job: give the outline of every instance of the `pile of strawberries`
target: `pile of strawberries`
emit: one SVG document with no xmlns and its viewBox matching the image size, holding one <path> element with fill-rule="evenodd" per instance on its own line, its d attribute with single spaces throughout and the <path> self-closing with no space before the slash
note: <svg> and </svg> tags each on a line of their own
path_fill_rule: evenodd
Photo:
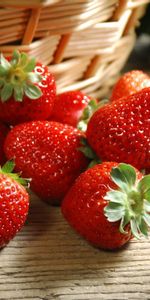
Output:
<svg viewBox="0 0 150 300">
<path fill-rule="evenodd" d="M 150 175 L 142 175 L 150 169 L 150 77 L 141 71 L 131 71 L 122 76 L 114 87 L 109 102 L 95 100 L 79 91 L 72 91 L 57 95 L 54 76 L 49 72 L 48 67 L 36 62 L 25 54 L 14 51 L 12 57 L 5 57 L 1 54 L 0 68 L 0 164 L 6 163 L 0 169 L 0 247 L 4 247 L 22 227 L 27 217 L 29 206 L 29 199 L 28 190 L 30 181 L 30 188 L 42 199 L 52 205 L 61 205 L 62 213 L 71 226 L 82 236 L 95 246 L 105 249 L 117 249 L 124 245 L 134 236 L 138 238 L 142 235 L 147 236 L 150 223 Z"/>
</svg>

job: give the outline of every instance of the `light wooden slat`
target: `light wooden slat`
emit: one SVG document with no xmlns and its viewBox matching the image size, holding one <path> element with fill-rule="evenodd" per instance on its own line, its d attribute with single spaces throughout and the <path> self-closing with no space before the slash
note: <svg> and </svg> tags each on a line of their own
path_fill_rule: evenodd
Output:
<svg viewBox="0 0 150 300">
<path fill-rule="evenodd" d="M 150 257 L 149 253 L 150 241 L 142 239 L 139 241 L 133 240 L 122 250 L 115 252 L 106 252 L 95 248 L 90 245 L 71 229 L 61 214 L 60 208 L 51 207 L 34 196 L 32 196 L 28 220 L 20 233 L 0 252 L 0 300 L 83 300 L 112 299 L 110 300 L 123 299 L 136 300 L 141 299 L 148 300 L 150 291 Z"/>
<path fill-rule="evenodd" d="M 33 1 L 29 0 L 2 0 L 1 5 L 2 6 L 7 6 L 18 7 L 16 8 L 20 7 L 24 7 L 26 8 L 30 7 L 35 8 L 54 4 L 59 2 L 62 0 L 31 0 Z"/>
</svg>

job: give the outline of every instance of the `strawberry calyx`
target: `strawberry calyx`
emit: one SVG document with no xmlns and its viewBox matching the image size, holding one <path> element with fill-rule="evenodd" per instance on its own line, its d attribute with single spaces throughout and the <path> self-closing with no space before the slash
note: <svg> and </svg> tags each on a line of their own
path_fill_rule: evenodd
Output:
<svg viewBox="0 0 150 300">
<path fill-rule="evenodd" d="M 87 139 L 86 138 L 82 136 L 80 139 L 80 142 L 82 146 L 77 149 L 79 150 L 83 153 L 85 157 L 89 158 L 91 161 L 88 166 L 88 168 L 94 167 L 93 166 L 98 164 L 102 162 L 97 156 L 93 149 L 92 149 L 88 143 Z"/>
<path fill-rule="evenodd" d="M 34 57 L 30 59 L 26 53 L 20 53 L 19 51 L 15 50 L 13 53 L 11 60 L 7 59 L 1 53 L 0 62 L 0 97 L 2 102 L 6 102 L 12 96 L 14 97 L 15 101 L 21 102 L 23 100 L 23 96 L 25 95 L 29 98 L 33 100 L 34 99 L 38 99 L 42 94 L 41 90 L 40 89 L 36 84 L 40 82 L 41 81 L 41 77 L 37 70 L 35 68 L 36 65 Z"/>
<path fill-rule="evenodd" d="M 10 160 L 6 162 L 3 166 L 4 167 L 0 167 L 0 173 L 6 175 L 16 181 L 21 185 L 22 185 L 26 188 L 29 188 L 30 180 L 31 179 L 26 179 L 21 177 L 20 174 L 16 173 L 12 173 L 14 169 L 15 165 L 14 161 L 12 160 Z"/>
<path fill-rule="evenodd" d="M 104 209 L 104 213 L 107 218 L 109 222 L 113 222 L 120 221 L 120 232 L 125 234 L 127 233 L 125 229 L 126 225 L 130 224 L 132 235 L 139 239 L 141 235 L 148 237 L 148 226 L 150 226 L 150 175 L 146 175 L 140 180 L 137 178 L 135 169 L 131 165 L 120 163 L 117 167 L 113 168 L 110 175 L 112 180 L 117 186 L 119 190 L 111 190 L 106 193 L 104 199 L 108 201 L 108 205 Z"/>
<path fill-rule="evenodd" d="M 84 109 L 81 117 L 79 122 L 78 123 L 77 128 L 82 131 L 85 132 L 87 128 L 87 125 L 91 117 L 94 113 L 94 112 L 107 103 L 108 103 L 108 100 L 106 99 L 102 100 L 98 102 L 96 99 L 92 99 L 88 104 L 85 109 Z"/>
</svg>

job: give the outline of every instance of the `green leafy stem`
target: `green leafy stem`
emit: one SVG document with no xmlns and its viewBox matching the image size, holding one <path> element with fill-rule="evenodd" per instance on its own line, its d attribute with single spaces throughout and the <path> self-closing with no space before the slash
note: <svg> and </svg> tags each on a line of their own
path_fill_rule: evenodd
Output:
<svg viewBox="0 0 150 300">
<path fill-rule="evenodd" d="M 0 97 L 2 102 L 6 102 L 7 101 L 13 96 L 14 100 L 19 102 L 23 101 L 23 96 L 25 95 L 32 100 L 37 99 L 42 96 L 42 94 L 41 89 L 37 85 L 41 80 L 41 75 L 34 71 L 36 64 L 34 57 L 30 59 L 26 53 L 20 53 L 19 51 L 15 50 L 13 53 L 11 60 L 7 59 L 1 53 L 0 62 Z"/>
</svg>

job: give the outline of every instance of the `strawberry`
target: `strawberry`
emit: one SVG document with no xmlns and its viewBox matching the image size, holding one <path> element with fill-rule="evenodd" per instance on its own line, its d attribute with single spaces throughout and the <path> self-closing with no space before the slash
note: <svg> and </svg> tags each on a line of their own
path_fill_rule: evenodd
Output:
<svg viewBox="0 0 150 300">
<path fill-rule="evenodd" d="M 123 246 L 134 236 L 138 238 L 142 235 L 147 236 L 148 226 L 150 223 L 150 218 L 149 214 L 150 210 L 150 174 L 142 178 L 142 174 L 131 166 L 123 163 L 105 162 L 100 165 L 99 164 L 81 174 L 77 179 L 65 197 L 62 203 L 62 212 L 65 218 L 76 231 L 93 245 L 103 249 L 115 250 Z"/>
<path fill-rule="evenodd" d="M 0 246 L 1 248 L 5 246 L 16 234 L 21 229 L 25 222 L 28 213 L 29 201 L 29 197 L 24 185 L 26 186 L 27 181 L 21 178 L 20 178 L 18 174 L 11 173 L 14 167 L 14 162 L 9 160 L 0 170 L 0 199 L 1 197 L 0 206 Z"/>
<path fill-rule="evenodd" d="M 14 158 L 16 166 L 16 170 L 20 172 L 21 171 L 24 177 L 32 178 L 31 185 L 31 189 L 41 198 L 52 204 L 59 204 L 60 201 L 72 184 L 77 176 L 87 167 L 87 160 L 84 156 L 78 149 L 80 146 L 80 139 L 83 134 L 73 127 L 56 122 L 50 121 L 33 121 L 15 126 L 9 133 L 6 139 L 4 148 L 7 158 Z"/>
<path fill-rule="evenodd" d="M 9 57 L 5 58 L 1 54 L 0 67 L 0 120 L 8 124 L 15 124 L 31 120 L 43 120 L 48 118 L 52 112 L 54 104 L 56 93 L 56 87 L 55 83 L 54 76 L 49 72 L 47 67 L 39 63 L 35 63 L 35 58 L 29 59 L 26 53 L 20 53 L 15 50 L 11 58 Z"/>
<path fill-rule="evenodd" d="M 65 92 L 59 95 L 57 95 L 54 107 L 53 113 L 50 119 L 53 120 L 76 127 L 82 114 L 84 109 L 88 104 L 91 99 L 91 98 L 80 91 L 67 91 L 69 92 Z"/>
<path fill-rule="evenodd" d="M 139 169 L 142 169 L 150 167 L 150 88 L 146 88 L 126 98 L 127 99 L 123 98 L 113 102 L 111 104 L 107 104 L 95 112 L 91 118 L 88 124 L 87 131 L 87 137 L 89 145 L 91 146 L 96 153 L 98 157 L 105 161 L 112 161 L 123 162 L 131 164 Z"/>
<path fill-rule="evenodd" d="M 127 97 L 139 91 L 144 88 L 149 87 L 150 87 L 150 78 L 147 74 L 142 71 L 138 70 L 133 70 L 129 72 L 128 72 L 121 76 L 121 77 L 117 82 L 113 88 L 111 97 L 111 101 L 114 101 L 119 99 L 123 97 Z"/>
<path fill-rule="evenodd" d="M 0 165 L 4 163 L 6 159 L 5 158 L 4 152 L 3 150 L 3 146 L 5 138 L 9 130 L 4 124 L 0 123 Z"/>
</svg>

